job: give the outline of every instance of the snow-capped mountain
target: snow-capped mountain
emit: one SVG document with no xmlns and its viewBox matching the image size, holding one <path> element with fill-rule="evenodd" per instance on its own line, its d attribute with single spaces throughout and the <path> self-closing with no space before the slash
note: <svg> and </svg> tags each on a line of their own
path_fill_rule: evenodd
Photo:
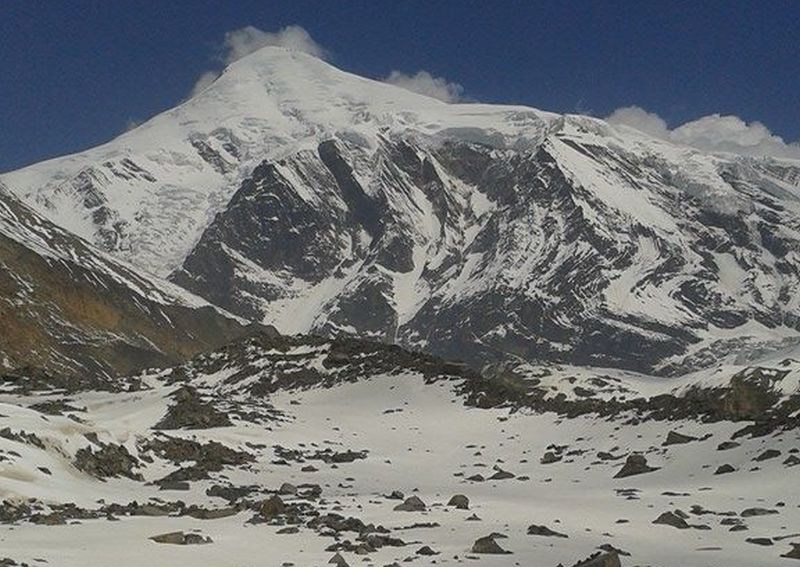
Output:
<svg viewBox="0 0 800 567">
<path fill-rule="evenodd" d="M 40 216 L 7 192 L 0 184 L 0 372 L 31 366 L 68 377 L 76 377 L 94 383 L 108 376 L 176 362 L 244 334 L 246 328 L 242 322 L 172 284 L 139 273 L 135 268 L 92 248 L 89 244 Z"/>
<path fill-rule="evenodd" d="M 524 107 L 445 103 L 392 86 L 348 74 L 306 54 L 267 47 L 234 63 L 207 90 L 103 146 L 3 175 L 0 180 L 30 205 L 55 222 L 142 269 L 165 277 L 231 312 L 291 333 L 355 334 L 481 364 L 490 360 L 551 360 L 678 374 L 725 360 L 736 362 L 796 342 L 800 311 L 800 162 L 707 154 L 583 116 L 561 116 Z"/>
</svg>

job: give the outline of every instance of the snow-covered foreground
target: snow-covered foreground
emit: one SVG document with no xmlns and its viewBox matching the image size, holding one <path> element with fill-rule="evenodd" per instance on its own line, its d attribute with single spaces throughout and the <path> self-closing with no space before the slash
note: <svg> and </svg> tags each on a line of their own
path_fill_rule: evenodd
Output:
<svg viewBox="0 0 800 567">
<path fill-rule="evenodd" d="M 81 393 L 70 396 L 69 405 L 86 411 L 63 410 L 66 415 L 46 415 L 27 407 L 48 397 L 5 394 L 0 397 L 0 426 L 12 429 L 0 438 L 0 498 L 13 503 L 32 498 L 47 504 L 75 503 L 79 508 L 96 510 L 107 504 L 183 502 L 209 508 L 225 508 L 226 500 L 205 494 L 210 486 L 255 487 L 225 518 L 200 520 L 174 510 L 168 516 L 154 508 L 134 516 L 112 511 L 99 518 L 35 523 L 28 519 L 0 524 L 0 555 L 33 565 L 81 566 L 186 565 L 198 566 L 323 565 L 332 557 L 335 531 L 311 529 L 305 519 L 297 524 L 298 533 L 286 533 L 281 515 L 260 523 L 257 503 L 288 482 L 299 488 L 299 495 L 281 495 L 287 506 L 306 498 L 317 514 L 336 513 L 385 527 L 406 546 L 386 546 L 363 556 L 341 551 L 349 564 L 384 565 L 412 558 L 416 565 L 473 562 L 486 565 L 555 566 L 560 563 L 570 565 L 607 543 L 632 555 L 622 557 L 622 565 L 683 566 L 760 566 L 792 564 L 793 560 L 779 557 L 800 542 L 800 497 L 795 489 L 798 469 L 783 463 L 800 445 L 800 435 L 796 430 L 759 438 L 737 437 L 738 447 L 716 450 L 745 424 L 722 422 L 716 424 L 648 422 L 636 425 L 585 417 L 564 420 L 553 414 L 467 408 L 453 391 L 454 381 L 427 383 L 418 375 L 406 372 L 323 388 L 277 392 L 269 397 L 271 421 L 233 419 L 232 426 L 157 432 L 152 428 L 167 412 L 175 385 L 148 376 L 149 386 L 135 392 Z M 162 490 L 150 483 L 177 469 L 170 461 L 144 449 L 146 442 L 168 436 L 220 443 L 255 456 L 255 462 L 225 467 L 205 480 L 192 481 L 190 490 Z M 119 442 L 140 459 L 135 469 L 144 479 L 109 478 L 104 482 L 77 469 L 75 455 L 81 447 Z M 171 545 L 153 542 L 149 537 L 167 532 L 196 530 L 214 541 L 205 545 Z M 653 472 L 615 479 L 627 455 L 634 451 L 645 454 Z M 470 552 L 474 541 L 492 533 L 504 535 L 495 541 L 511 555 L 480 555 Z M 394 511 L 400 500 L 387 498 L 393 490 L 417 496 L 426 504 L 426 511 Z M 688 529 L 651 523 L 663 513 L 678 509 L 688 513 Z M 703 439 L 662 447 L 670 429 Z M 469 497 L 469 511 L 446 505 L 455 493 Z M 530 525 L 544 526 L 567 537 L 528 535 Z M 514 478 L 479 481 L 466 479 L 478 474 L 487 479 L 501 470 Z M 21 431 L 37 436 L 43 449 L 29 439 L 9 439 Z M 339 541 L 357 541 L 358 532 L 338 531 Z M 346 458 L 321 459 L 313 454 L 327 449 Z M 769 448 L 781 455 L 758 462 L 753 460 Z M 307 485 L 320 485 L 320 498 L 306 496 Z M 769 547 L 746 542 L 747 538 L 772 538 Z M 736 472 L 713 474 L 722 464 L 731 464 Z M 427 545 L 438 555 L 416 555 L 416 551 Z M 539 462 L 549 450 L 556 462 Z M 736 525 L 747 525 L 748 531 L 729 531 Z M 756 508 L 775 512 L 751 516 Z"/>
</svg>

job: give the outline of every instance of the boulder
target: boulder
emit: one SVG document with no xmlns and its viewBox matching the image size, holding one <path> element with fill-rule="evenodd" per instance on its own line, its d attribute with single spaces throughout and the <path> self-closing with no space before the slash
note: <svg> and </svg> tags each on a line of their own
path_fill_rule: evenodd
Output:
<svg viewBox="0 0 800 567">
<path fill-rule="evenodd" d="M 188 534 L 181 531 L 177 531 L 151 536 L 149 539 L 157 543 L 179 545 L 185 545 L 206 544 L 212 542 L 211 538 L 197 534 L 189 533 Z"/>
<path fill-rule="evenodd" d="M 186 509 L 185 514 L 196 519 L 209 520 L 219 519 L 236 515 L 238 511 L 237 508 L 232 506 L 220 508 L 204 508 L 193 504 Z"/>
<path fill-rule="evenodd" d="M 678 515 L 674 513 L 670 512 L 665 512 L 660 515 L 657 519 L 652 522 L 654 524 L 664 525 L 668 525 L 680 529 L 686 529 L 690 528 L 689 524 L 682 518 Z"/>
<path fill-rule="evenodd" d="M 514 474 L 504 470 L 499 467 L 495 466 L 494 469 L 496 471 L 492 476 L 488 477 L 488 480 L 504 480 L 516 478 Z"/>
<path fill-rule="evenodd" d="M 499 546 L 495 540 L 494 536 L 490 535 L 490 536 L 481 537 L 475 541 L 471 549 L 472 553 L 481 554 L 509 554 L 510 552 L 505 550 Z"/>
<path fill-rule="evenodd" d="M 764 537 L 756 537 L 754 538 L 747 538 L 745 541 L 752 544 L 764 546 L 772 546 L 773 544 L 772 539 Z"/>
<path fill-rule="evenodd" d="M 575 564 L 574 567 L 621 567 L 621 564 L 618 552 L 613 550 L 606 552 L 599 552 L 592 555 L 588 558 Z"/>
<path fill-rule="evenodd" d="M 625 463 L 618 473 L 613 478 L 620 478 L 652 472 L 658 470 L 658 468 L 649 466 L 645 456 L 640 454 L 630 454 L 627 458 Z"/>
<path fill-rule="evenodd" d="M 419 549 L 418 549 L 416 553 L 417 555 L 430 556 L 438 555 L 438 553 L 428 546 L 424 546 Z"/>
<path fill-rule="evenodd" d="M 547 451 L 540 460 L 540 464 L 550 464 L 561 461 L 562 457 L 551 451 Z"/>
<path fill-rule="evenodd" d="M 452 506 L 458 509 L 467 510 L 469 509 L 469 500 L 466 496 L 461 494 L 457 494 L 452 497 L 448 502 L 448 506 Z"/>
<path fill-rule="evenodd" d="M 750 517 L 778 514 L 778 510 L 755 507 L 746 509 L 741 512 L 740 516 L 745 518 Z"/>
<path fill-rule="evenodd" d="M 685 444 L 697 440 L 697 437 L 687 436 L 672 430 L 668 432 L 665 442 L 664 441 L 663 446 L 668 446 L 678 444 Z"/>
<path fill-rule="evenodd" d="M 417 496 L 411 496 L 402 503 L 394 507 L 394 511 L 403 511 L 412 512 L 425 511 L 426 507 L 425 503 Z"/>
<path fill-rule="evenodd" d="M 789 551 L 780 556 L 784 558 L 796 559 L 800 560 L 800 543 L 791 543 L 793 549 Z"/>
<path fill-rule="evenodd" d="M 527 535 L 534 535 L 538 536 L 549 537 L 568 538 L 568 536 L 562 533 L 557 532 L 543 525 L 530 525 L 527 530 Z"/>
<path fill-rule="evenodd" d="M 760 462 L 779 457 L 782 453 L 778 450 L 772 449 L 768 449 L 760 454 L 754 458 L 754 461 Z"/>
<path fill-rule="evenodd" d="M 261 516 L 266 519 L 270 519 L 285 513 L 286 507 L 282 499 L 276 495 L 271 496 L 271 497 L 260 502 L 258 506 L 258 511 Z"/>
</svg>

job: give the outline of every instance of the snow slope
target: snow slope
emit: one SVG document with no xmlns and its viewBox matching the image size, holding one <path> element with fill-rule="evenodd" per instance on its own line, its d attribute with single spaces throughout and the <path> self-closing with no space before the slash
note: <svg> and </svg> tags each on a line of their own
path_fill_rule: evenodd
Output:
<svg viewBox="0 0 800 567">
<path fill-rule="evenodd" d="M 0 436 L 0 493 L 7 513 L 26 500 L 34 511 L 0 523 L 1 554 L 30 564 L 39 558 L 60 565 L 139 565 L 143 562 L 221 566 L 292 562 L 297 565 L 326 565 L 336 547 L 358 542 L 359 528 L 319 528 L 314 519 L 331 513 L 386 528 L 401 544 L 360 553 L 341 551 L 349 565 L 402 563 L 409 558 L 421 566 L 479 560 L 482 565 L 569 565 L 607 544 L 631 554 L 621 558 L 622 565 L 683 566 L 776 566 L 792 563 L 779 557 L 800 541 L 796 528 L 800 503 L 787 480 L 795 474 L 799 440 L 797 428 L 763 437 L 732 435 L 748 422 L 648 421 L 630 425 L 624 415 L 601 418 L 591 414 L 567 419 L 556 414 L 467 407 L 461 392 L 463 378 L 388 349 L 314 340 L 274 341 L 260 345 L 254 342 L 205 355 L 180 370 L 152 372 L 140 377 L 142 382 L 119 381 L 119 391 L 25 391 L 5 383 L 0 398 L 0 424 L 11 428 Z M 188 481 L 188 489 L 159 488 L 160 478 L 210 461 L 181 454 L 177 438 L 205 446 L 212 441 L 252 459 L 208 471 L 208 477 Z M 175 392 L 190 385 L 212 409 L 227 409 L 231 424 L 212 427 L 155 429 L 176 403 Z M 96 452 L 110 444 L 120 444 L 137 460 L 132 472 L 142 477 L 97 479 L 80 468 L 87 464 L 76 456 L 82 448 Z M 211 536 L 213 543 L 183 546 L 154 543 L 148 537 L 179 530 Z M 297 488 L 280 491 L 291 511 L 264 519 L 258 504 L 278 491 L 286 482 Z M 656 471 L 615 479 L 627 455 L 641 453 Z M 475 539 L 491 534 L 510 555 L 479 555 L 470 550 Z M 427 509 L 413 513 L 393 510 L 401 501 L 388 497 L 393 490 L 420 497 Z M 687 529 L 652 523 L 663 513 L 678 510 L 686 514 Z M 66 399 L 70 405 L 59 415 L 32 404 Z M 670 429 L 697 438 L 684 444 L 663 445 Z M 219 519 L 198 519 L 190 506 L 223 511 Z M 446 505 L 455 493 L 469 497 L 469 511 Z M 528 535 L 530 525 L 544 526 L 567 537 Z M 60 506 L 70 501 L 83 513 L 83 519 L 69 520 L 78 514 Z M 226 503 L 224 488 L 244 490 Z M 748 538 L 770 538 L 769 547 L 748 542 Z M 737 444 L 721 451 L 718 446 L 735 436 Z M 320 382 L 296 374 L 313 369 Z M 734 473 L 714 474 L 724 464 L 732 465 Z M 761 458 L 766 449 L 780 452 L 778 457 Z M 438 555 L 417 554 L 425 544 Z M 495 479 L 483 480 L 501 471 L 511 474 Z"/>
</svg>

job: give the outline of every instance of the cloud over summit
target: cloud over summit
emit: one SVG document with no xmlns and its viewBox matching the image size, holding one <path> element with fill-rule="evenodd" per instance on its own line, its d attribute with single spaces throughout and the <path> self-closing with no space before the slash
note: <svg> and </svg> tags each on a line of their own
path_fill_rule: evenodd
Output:
<svg viewBox="0 0 800 567">
<path fill-rule="evenodd" d="M 324 60 L 329 59 L 329 52 L 313 38 L 307 30 L 298 25 L 289 25 L 273 32 L 265 31 L 253 26 L 247 26 L 225 33 L 224 39 L 218 48 L 217 61 L 228 65 L 264 47 L 275 46 L 300 51 Z M 462 101 L 464 89 L 460 84 L 433 75 L 427 71 L 421 70 L 412 75 L 394 70 L 382 81 L 450 103 Z M 213 83 L 220 75 L 220 69 L 205 71 L 197 80 L 191 91 L 190 97 L 197 95 Z"/>
<path fill-rule="evenodd" d="M 223 50 L 221 58 L 226 64 L 230 64 L 247 55 L 267 46 L 276 46 L 303 52 L 321 59 L 326 59 L 328 55 L 327 51 L 311 37 L 307 30 L 297 25 L 289 25 L 275 32 L 266 32 L 255 27 L 249 26 L 227 32 L 222 46 Z"/>
<path fill-rule="evenodd" d="M 269 46 L 276 46 L 303 52 L 325 60 L 328 56 L 328 52 L 318 43 L 311 36 L 303 27 L 296 25 L 290 25 L 273 32 L 267 32 L 253 26 L 248 26 L 227 32 L 219 49 L 218 59 L 226 65 L 230 64 L 262 48 Z M 192 89 L 190 97 L 194 96 L 212 84 L 219 77 L 221 70 L 209 70 L 202 74 L 198 79 Z"/>
</svg>

